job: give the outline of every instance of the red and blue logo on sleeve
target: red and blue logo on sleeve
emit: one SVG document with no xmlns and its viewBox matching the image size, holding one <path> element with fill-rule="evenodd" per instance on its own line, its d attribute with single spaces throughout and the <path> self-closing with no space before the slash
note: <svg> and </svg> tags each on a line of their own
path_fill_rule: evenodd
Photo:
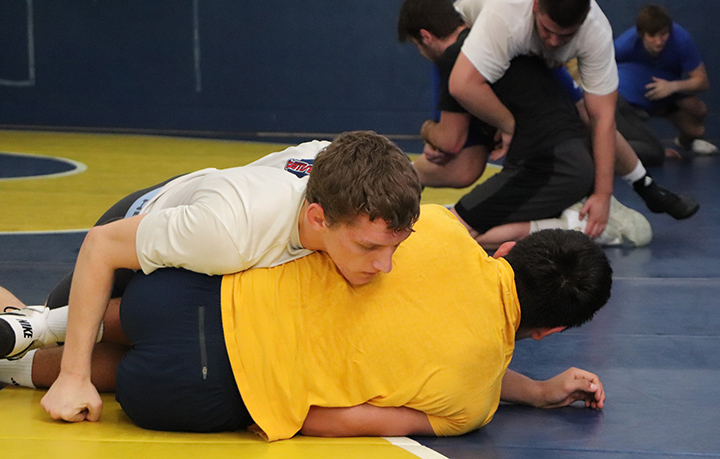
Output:
<svg viewBox="0 0 720 459">
<path fill-rule="evenodd" d="M 309 175 L 313 167 L 314 159 L 298 159 L 290 158 L 283 169 L 295 175 L 299 178 L 305 177 Z"/>
</svg>

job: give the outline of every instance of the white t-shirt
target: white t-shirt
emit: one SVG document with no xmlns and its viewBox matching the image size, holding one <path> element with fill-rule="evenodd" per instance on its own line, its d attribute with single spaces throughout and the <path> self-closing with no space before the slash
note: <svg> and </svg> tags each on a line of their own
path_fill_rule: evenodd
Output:
<svg viewBox="0 0 720 459">
<path fill-rule="evenodd" d="M 267 156 L 246 166 L 221 170 L 205 169 L 178 178 L 166 184 L 140 213 L 145 215 L 137 230 L 136 248 L 141 267 L 146 274 L 162 267 L 180 267 L 197 272 L 216 275 L 238 272 L 254 267 L 271 267 L 312 253 L 301 246 L 298 228 L 299 213 L 303 203 L 309 173 L 316 155 L 330 143 L 325 141 L 311 141 Z"/>
<path fill-rule="evenodd" d="M 551 67 L 559 67 L 574 58 L 578 58 L 578 67 L 584 91 L 598 95 L 610 94 L 618 88 L 618 74 L 614 56 L 614 50 L 611 26 L 595 0 L 591 0 L 591 7 L 588 15 L 575 36 L 566 44 L 556 50 L 549 50 L 543 46 L 535 27 L 535 20 L 532 12 L 534 0 L 457 0 L 453 5 L 471 27 L 471 31 L 462 48 L 463 53 L 488 82 L 493 83 L 500 79 L 508 68 L 513 58 L 522 55 L 538 55 L 543 57 Z"/>
</svg>

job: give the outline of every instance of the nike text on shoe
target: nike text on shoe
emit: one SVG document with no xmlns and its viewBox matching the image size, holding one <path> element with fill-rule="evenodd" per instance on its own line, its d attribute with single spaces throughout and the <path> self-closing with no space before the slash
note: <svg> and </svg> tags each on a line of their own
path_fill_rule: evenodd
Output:
<svg viewBox="0 0 720 459">
<path fill-rule="evenodd" d="M 18 308 L 8 305 L 0 315 L 0 321 L 6 322 L 1 326 L 6 332 L 0 334 L 0 349 L 6 349 L 6 355 L 1 358 L 12 359 L 18 359 L 25 355 L 28 351 L 42 347 L 48 344 L 58 342 L 59 337 L 51 332 L 47 324 L 47 318 L 51 310 L 43 306 L 28 306 L 24 308 Z M 4 324 L 8 324 L 13 333 L 6 333 L 8 329 Z"/>
</svg>

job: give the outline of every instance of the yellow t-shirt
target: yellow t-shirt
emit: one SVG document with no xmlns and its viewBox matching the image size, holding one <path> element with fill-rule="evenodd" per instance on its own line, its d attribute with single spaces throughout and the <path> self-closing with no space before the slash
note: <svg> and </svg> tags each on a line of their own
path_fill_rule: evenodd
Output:
<svg viewBox="0 0 720 459">
<path fill-rule="evenodd" d="M 424 205 L 414 233 L 395 251 L 393 271 L 380 275 L 366 286 L 352 287 L 337 273 L 330 258 L 319 252 L 271 269 L 256 269 L 224 277 L 222 288 L 223 321 L 226 344 L 239 390 L 253 419 L 271 441 L 292 437 L 299 431 L 311 405 L 330 407 L 347 407 L 367 403 L 383 407 L 409 406 L 427 414 L 436 435 L 458 435 L 475 429 L 490 421 L 499 403 L 501 381 L 514 350 L 514 336 L 521 316 L 511 267 L 504 259 L 491 259 L 451 214 L 440 206 Z"/>
</svg>

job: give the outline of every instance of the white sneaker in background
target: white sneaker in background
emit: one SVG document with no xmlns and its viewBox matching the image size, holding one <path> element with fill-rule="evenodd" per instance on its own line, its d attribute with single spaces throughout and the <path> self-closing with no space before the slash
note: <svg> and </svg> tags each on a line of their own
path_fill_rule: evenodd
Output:
<svg viewBox="0 0 720 459">
<path fill-rule="evenodd" d="M 567 229 L 584 232 L 587 225 L 587 219 L 580 221 L 579 212 L 584 204 L 582 202 L 573 205 L 564 211 L 563 212 L 560 218 L 567 222 Z M 602 234 L 594 239 L 599 245 L 606 246 L 618 246 L 623 244 L 623 238 L 619 229 L 612 225 L 609 222 Z"/>
<path fill-rule="evenodd" d="M 718 153 L 718 147 L 707 141 L 702 139 L 695 139 L 691 144 L 689 150 L 699 155 L 709 155 Z M 687 150 L 680 142 L 678 136 L 674 140 L 674 144 L 679 147 Z"/>
<path fill-rule="evenodd" d="M 701 139 L 697 139 L 693 141 L 691 149 L 694 153 L 702 155 L 706 155 L 715 154 L 718 152 L 718 147 L 707 141 Z"/>
<path fill-rule="evenodd" d="M 615 231 L 620 233 L 622 237 L 636 247 L 644 246 L 650 243 L 652 239 L 652 229 L 650 224 L 646 218 L 640 213 L 623 205 L 613 195 L 611 198 L 610 213 L 607 226 Z"/>
</svg>

